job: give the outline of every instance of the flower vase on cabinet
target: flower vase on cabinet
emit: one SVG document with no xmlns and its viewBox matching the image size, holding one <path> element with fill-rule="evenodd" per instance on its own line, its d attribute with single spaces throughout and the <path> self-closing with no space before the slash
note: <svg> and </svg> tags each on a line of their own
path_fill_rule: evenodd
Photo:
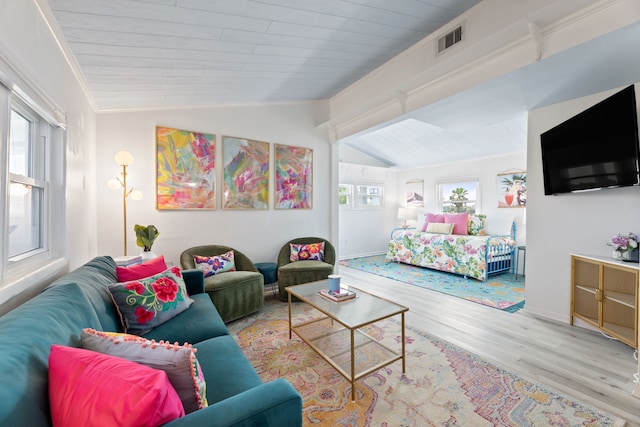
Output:
<svg viewBox="0 0 640 427">
<path fill-rule="evenodd" d="M 635 249 L 622 252 L 622 260 L 628 262 L 633 262 L 638 263 L 640 259 L 639 255 L 639 251 L 637 247 Z"/>
</svg>

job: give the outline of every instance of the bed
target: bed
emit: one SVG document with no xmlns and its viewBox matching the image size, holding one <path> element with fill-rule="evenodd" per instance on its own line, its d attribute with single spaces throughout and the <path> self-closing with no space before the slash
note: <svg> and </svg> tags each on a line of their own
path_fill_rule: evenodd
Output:
<svg viewBox="0 0 640 427">
<path fill-rule="evenodd" d="M 511 220 L 509 232 L 502 234 L 493 234 L 483 235 L 482 230 L 471 235 L 433 233 L 414 228 L 393 229 L 386 257 L 392 261 L 404 263 L 462 275 L 466 277 L 471 277 L 481 281 L 488 281 L 489 275 L 512 270 L 514 262 L 516 245 L 515 240 L 515 223 Z"/>
</svg>

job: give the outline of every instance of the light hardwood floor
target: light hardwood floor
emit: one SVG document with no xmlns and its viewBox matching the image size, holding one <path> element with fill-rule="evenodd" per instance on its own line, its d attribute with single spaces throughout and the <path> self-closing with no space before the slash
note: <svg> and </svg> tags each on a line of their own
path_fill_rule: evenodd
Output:
<svg viewBox="0 0 640 427">
<path fill-rule="evenodd" d="M 634 387 L 633 374 L 638 371 L 638 363 L 634 357 L 634 350 L 630 347 L 596 332 L 531 315 L 524 310 L 513 313 L 508 313 L 458 298 L 346 267 L 340 265 L 339 270 L 343 282 L 371 293 L 409 307 L 407 323 L 469 351 L 500 367 L 625 419 L 628 426 L 640 426 L 640 399 L 631 394 Z"/>
</svg>

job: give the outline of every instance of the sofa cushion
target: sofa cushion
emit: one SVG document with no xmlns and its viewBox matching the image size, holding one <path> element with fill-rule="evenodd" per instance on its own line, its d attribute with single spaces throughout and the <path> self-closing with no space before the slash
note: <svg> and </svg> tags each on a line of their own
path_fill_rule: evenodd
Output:
<svg viewBox="0 0 640 427">
<path fill-rule="evenodd" d="M 111 257 L 105 256 L 95 258 L 53 282 L 49 287 L 54 287 L 63 284 L 74 283 L 81 287 L 84 294 L 89 300 L 91 306 L 100 320 L 102 330 L 117 331 L 123 329 L 115 306 L 108 290 L 108 285 L 117 282 L 115 261 Z"/>
<path fill-rule="evenodd" d="M 299 261 L 280 266 L 278 269 L 278 273 L 285 272 L 300 272 L 317 270 L 318 271 L 333 271 L 334 267 L 333 265 L 324 262 L 318 261 Z"/>
<path fill-rule="evenodd" d="M 193 301 L 186 293 L 186 287 L 179 267 L 173 267 L 161 273 L 144 279 L 108 285 L 118 310 L 125 332 L 141 335 L 162 324 L 189 308 Z"/>
<path fill-rule="evenodd" d="M 0 390 L 0 424 L 23 426 L 51 425 L 49 408 L 47 402 L 48 357 L 52 343 L 70 346 L 80 346 L 80 332 L 79 325 L 95 328 L 101 328 L 100 321 L 80 286 L 75 283 L 66 283 L 58 282 L 58 285 L 46 289 L 38 295 L 0 318 L 0 329 L 2 336 L 0 343 L 0 377 L 4 383 Z"/>
<path fill-rule="evenodd" d="M 167 267 L 164 256 L 158 256 L 146 262 L 126 267 L 116 266 L 117 282 L 124 282 L 141 279 L 155 275 L 165 271 Z"/>
<path fill-rule="evenodd" d="M 260 378 L 232 336 L 227 335 L 210 339 L 194 345 L 198 351 L 199 359 L 206 380 L 209 385 L 207 389 L 207 399 L 210 405 L 214 404 L 251 388 L 259 386 L 262 382 Z"/>
<path fill-rule="evenodd" d="M 324 261 L 324 251 L 325 241 L 316 243 L 298 244 L 290 243 L 290 262 L 303 261 Z"/>
<path fill-rule="evenodd" d="M 51 410 L 52 424 L 57 427 L 77 426 L 80 421 L 83 426 L 159 426 L 184 415 L 182 403 L 168 380 L 166 373 L 128 360 L 87 350 L 57 345 L 52 345 L 49 358 L 49 399 Z"/>
<path fill-rule="evenodd" d="M 194 261 L 196 268 L 202 270 L 205 278 L 215 274 L 232 271 L 236 270 L 234 259 L 234 251 L 231 250 L 223 254 L 214 256 L 206 256 L 194 255 Z"/>
<path fill-rule="evenodd" d="M 190 296 L 193 302 L 189 309 L 184 311 L 169 321 L 154 328 L 154 329 L 143 335 L 144 338 L 151 339 L 182 343 L 186 342 L 194 344 L 217 336 L 228 335 L 228 331 L 223 320 L 215 307 L 212 303 L 208 294 L 204 293 Z"/>
<path fill-rule="evenodd" d="M 157 369 L 163 370 L 182 401 L 186 414 L 207 406 L 206 395 L 206 386 L 200 365 L 191 345 L 186 344 L 182 346 L 168 342 L 151 340 L 128 334 L 97 331 L 86 327 L 81 333 L 82 346 L 86 349 L 119 357 Z"/>
</svg>

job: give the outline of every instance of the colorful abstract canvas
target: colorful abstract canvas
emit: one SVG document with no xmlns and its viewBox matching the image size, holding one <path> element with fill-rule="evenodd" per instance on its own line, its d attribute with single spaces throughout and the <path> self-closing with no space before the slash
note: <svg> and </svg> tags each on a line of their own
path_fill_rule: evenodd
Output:
<svg viewBox="0 0 640 427">
<path fill-rule="evenodd" d="M 308 148 L 274 144 L 275 182 L 275 209 L 308 209 L 312 208 L 312 195 L 313 181 L 312 177 L 313 161 L 313 150 Z"/>
<path fill-rule="evenodd" d="M 223 209 L 269 209 L 269 163 L 270 143 L 224 136 L 222 137 L 223 149 L 224 175 L 223 204 Z"/>
<path fill-rule="evenodd" d="M 181 209 L 215 209 L 215 135 L 156 126 L 157 190 L 156 198 L 158 210 Z"/>
</svg>

